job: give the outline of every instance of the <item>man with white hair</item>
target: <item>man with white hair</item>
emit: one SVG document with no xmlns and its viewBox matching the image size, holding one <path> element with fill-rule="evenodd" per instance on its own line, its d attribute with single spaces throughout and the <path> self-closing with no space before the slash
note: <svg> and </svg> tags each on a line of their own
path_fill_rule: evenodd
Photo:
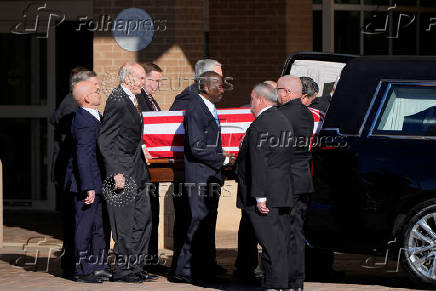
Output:
<svg viewBox="0 0 436 291">
<path fill-rule="evenodd" d="M 108 199 L 108 212 L 114 241 L 115 265 L 113 280 L 135 283 L 156 279 L 156 277 L 143 271 L 143 267 L 146 262 L 148 246 L 151 232 L 151 220 L 150 199 L 146 192 L 150 176 L 147 168 L 142 138 L 143 132 L 143 117 L 135 95 L 140 93 L 145 81 L 145 72 L 143 67 L 136 63 L 126 63 L 119 69 L 119 77 L 120 85 L 112 91 L 106 103 L 99 141 L 100 150 L 102 154 L 107 178 L 113 178 L 115 185 L 115 190 L 123 190 L 125 195 L 129 194 L 133 196 L 133 200 L 115 203 Z M 125 189 L 126 181 L 133 181 L 134 185 Z"/>
<path fill-rule="evenodd" d="M 289 226 L 288 222 L 293 204 L 293 182 L 291 172 L 291 164 L 293 160 L 292 138 L 293 134 L 292 126 L 288 120 L 275 106 L 277 99 L 276 93 L 271 85 L 263 83 L 258 83 L 251 92 L 251 109 L 256 118 L 250 126 L 246 133 L 240 149 L 235 168 L 238 184 L 237 207 L 241 208 L 242 212 L 246 217 L 245 224 L 251 224 L 257 239 L 262 247 L 262 266 L 264 270 L 263 290 L 279 290 L 288 289 L 288 274 L 289 264 L 287 255 L 289 246 Z M 238 253 L 242 246 L 238 243 Z"/>
<path fill-rule="evenodd" d="M 185 110 L 188 106 L 190 102 L 198 96 L 199 92 L 199 84 L 198 84 L 200 76 L 204 73 L 208 71 L 213 71 L 217 73 L 223 77 L 222 66 L 218 61 L 211 59 L 203 59 L 198 61 L 195 65 L 195 77 L 194 75 L 195 82 L 190 86 L 186 88 L 179 94 L 175 98 L 174 102 L 170 108 L 170 111 Z"/>
</svg>

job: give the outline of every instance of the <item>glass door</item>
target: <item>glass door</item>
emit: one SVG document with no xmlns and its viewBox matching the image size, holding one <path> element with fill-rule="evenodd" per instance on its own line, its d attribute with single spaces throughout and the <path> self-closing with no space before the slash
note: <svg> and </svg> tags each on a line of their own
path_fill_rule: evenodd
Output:
<svg viewBox="0 0 436 291">
<path fill-rule="evenodd" d="M 8 32 L 13 24 L 0 26 L 0 61 L 2 68 L 0 76 L 0 156 L 3 164 L 4 208 L 25 208 L 51 210 L 55 210 L 55 199 L 53 187 L 50 181 L 50 168 L 53 143 L 53 127 L 48 124 L 48 118 L 55 106 L 54 41 L 55 33 L 50 33 L 47 38 L 39 38 L 33 34 L 15 34 Z"/>
</svg>

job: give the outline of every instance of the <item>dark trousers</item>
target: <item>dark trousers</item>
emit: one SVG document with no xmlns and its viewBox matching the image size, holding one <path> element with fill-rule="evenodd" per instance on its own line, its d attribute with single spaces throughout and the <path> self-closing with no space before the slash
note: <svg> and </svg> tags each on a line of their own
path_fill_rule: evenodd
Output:
<svg viewBox="0 0 436 291">
<path fill-rule="evenodd" d="M 289 240 L 290 240 L 290 246 L 289 259 L 290 263 L 289 274 L 289 288 L 303 288 L 305 276 L 305 248 L 304 223 L 310 199 L 310 194 L 295 194 L 294 204 L 289 221 L 289 226 L 291 229 Z"/>
<path fill-rule="evenodd" d="M 289 264 L 288 260 L 289 238 L 289 230 L 290 208 L 270 208 L 268 215 L 261 215 L 254 207 L 247 209 L 247 212 L 256 234 L 257 239 L 262 247 L 262 265 L 264 272 L 264 280 L 262 284 L 262 288 L 268 288 L 283 289 L 288 288 Z"/>
<path fill-rule="evenodd" d="M 86 194 L 74 194 L 75 229 L 74 238 L 75 246 L 76 268 L 76 275 L 88 275 L 95 271 L 105 269 L 107 265 L 107 256 L 103 223 L 102 203 L 102 199 L 101 195 L 96 195 L 93 203 L 88 205 L 84 203 L 83 199 L 86 198 Z"/>
<path fill-rule="evenodd" d="M 63 190 L 63 186 L 61 187 L 57 185 L 56 190 L 58 193 L 62 193 L 61 198 L 62 207 L 63 229 L 63 254 L 61 258 L 61 266 L 64 273 L 71 275 L 75 273 L 75 265 L 76 261 L 75 256 L 75 252 L 74 237 L 76 226 L 75 227 L 74 200 L 74 194 Z"/>
<path fill-rule="evenodd" d="M 126 276 L 132 273 L 136 273 L 142 271 L 143 266 L 149 262 L 150 258 L 147 254 L 151 231 L 152 223 L 150 201 L 149 195 L 147 195 L 146 190 L 142 189 L 138 193 L 133 201 L 128 204 L 122 206 L 112 205 L 108 201 L 108 212 L 113 238 L 115 243 L 114 247 L 115 261 L 115 268 L 113 274 L 114 279 L 118 279 Z"/>
<path fill-rule="evenodd" d="M 171 267 L 173 272 L 175 272 L 177 265 L 178 258 L 183 247 L 185 240 L 186 235 L 192 218 L 189 204 L 189 200 L 187 192 L 183 182 L 176 182 L 171 185 L 169 192 L 172 196 L 174 208 L 174 212 L 175 220 L 174 218 L 173 239 L 173 251 L 172 265 Z"/>
<path fill-rule="evenodd" d="M 149 245 L 148 250 L 148 254 L 150 258 L 150 264 L 155 265 L 159 263 L 158 248 L 158 240 L 159 218 L 159 212 L 160 208 L 159 197 L 159 183 L 153 183 L 153 187 L 150 188 L 153 190 L 147 191 L 150 199 L 151 213 L 152 220 L 151 233 Z"/>
<path fill-rule="evenodd" d="M 258 265 L 258 249 L 257 247 L 258 243 L 253 226 L 249 219 L 247 211 L 241 208 L 241 218 L 239 226 L 238 235 L 238 252 L 236 261 L 235 265 L 238 272 L 243 273 L 249 275 L 254 275 L 254 272 Z"/>
<path fill-rule="evenodd" d="M 187 190 L 191 219 L 179 256 L 176 263 L 175 275 L 198 278 L 213 275 L 216 263 L 215 231 L 216 227 L 217 211 L 220 192 L 220 188 L 218 184 L 214 187 L 207 186 L 200 184 L 194 185 Z"/>
</svg>

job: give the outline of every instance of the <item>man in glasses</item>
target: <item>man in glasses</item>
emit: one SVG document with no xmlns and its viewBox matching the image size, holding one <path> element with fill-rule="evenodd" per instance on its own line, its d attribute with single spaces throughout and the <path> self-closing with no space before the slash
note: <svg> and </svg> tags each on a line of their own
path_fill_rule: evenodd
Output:
<svg viewBox="0 0 436 291">
<path fill-rule="evenodd" d="M 314 121 L 313 116 L 309 109 L 302 103 L 302 83 L 300 78 L 289 75 L 280 77 L 277 84 L 278 101 L 280 105 L 278 110 L 286 116 L 292 125 L 294 130 L 294 158 L 292 162 L 291 169 L 294 182 L 294 204 L 289 221 L 291 229 L 290 236 L 289 266 L 289 288 L 294 289 L 303 289 L 304 277 L 305 263 L 305 241 L 303 229 L 304 220 L 310 197 L 309 194 L 314 191 L 310 167 L 311 154 L 309 150 L 310 141 L 313 133 Z"/>
</svg>

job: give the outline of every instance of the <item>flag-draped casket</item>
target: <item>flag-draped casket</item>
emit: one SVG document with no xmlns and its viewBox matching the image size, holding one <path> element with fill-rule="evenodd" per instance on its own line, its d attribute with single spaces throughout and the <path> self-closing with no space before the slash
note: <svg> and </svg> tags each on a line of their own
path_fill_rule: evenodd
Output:
<svg viewBox="0 0 436 291">
<path fill-rule="evenodd" d="M 147 112 L 143 112 L 144 126 L 143 140 L 146 145 L 148 150 L 153 158 L 151 162 L 150 170 L 153 181 L 157 182 L 172 181 L 176 179 L 183 179 L 183 166 L 182 162 L 184 150 L 184 126 L 183 128 L 184 111 L 151 111 Z M 233 154 L 237 155 L 239 150 L 239 146 L 247 130 L 254 118 L 249 108 L 230 108 L 226 109 L 217 109 L 221 127 L 221 137 L 223 149 Z M 324 113 L 315 109 L 310 109 L 314 117 L 314 134 L 318 133 L 322 125 Z"/>
</svg>

